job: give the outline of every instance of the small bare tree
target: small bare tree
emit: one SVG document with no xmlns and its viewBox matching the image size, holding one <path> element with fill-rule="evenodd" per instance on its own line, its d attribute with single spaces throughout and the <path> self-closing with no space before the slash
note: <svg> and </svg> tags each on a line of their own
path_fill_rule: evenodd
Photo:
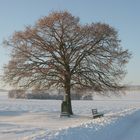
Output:
<svg viewBox="0 0 140 140">
<path fill-rule="evenodd" d="M 95 23 L 83 25 L 79 23 L 79 18 L 72 16 L 69 12 L 65 11 L 63 12 L 52 12 L 49 16 L 41 18 L 37 22 L 34 26 L 27 26 L 24 31 L 16 32 L 13 35 L 9 40 L 5 41 L 5 44 L 12 47 L 11 58 L 9 62 L 5 67 L 4 80 L 12 85 L 27 88 L 31 87 L 36 88 L 60 87 L 64 88 L 65 92 L 65 96 L 64 100 L 66 101 L 68 109 L 68 113 L 73 114 L 71 104 L 71 88 L 90 88 L 102 91 L 110 89 L 110 90 L 114 90 L 119 88 L 119 82 L 125 74 L 124 66 L 128 61 L 130 57 L 128 50 L 123 50 L 120 45 L 120 41 L 118 37 L 117 31 L 113 28 L 106 24 L 99 23 Z"/>
</svg>

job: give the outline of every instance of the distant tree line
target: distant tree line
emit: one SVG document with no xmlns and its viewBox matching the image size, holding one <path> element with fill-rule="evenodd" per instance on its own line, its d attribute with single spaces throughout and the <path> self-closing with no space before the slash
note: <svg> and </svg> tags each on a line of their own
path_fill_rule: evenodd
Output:
<svg viewBox="0 0 140 140">
<path fill-rule="evenodd" d="M 19 89 L 15 89 L 13 90 L 9 90 L 8 95 L 9 98 L 24 99 L 34 99 L 49 100 L 63 100 L 63 94 L 62 90 L 60 94 L 60 91 L 56 92 L 52 94 L 52 92 L 51 91 L 43 90 L 32 90 L 28 91 Z M 79 93 L 77 93 L 73 91 L 73 93 L 71 97 L 74 100 L 92 100 L 92 94 L 88 93 L 90 94 L 85 94 L 81 92 Z"/>
</svg>

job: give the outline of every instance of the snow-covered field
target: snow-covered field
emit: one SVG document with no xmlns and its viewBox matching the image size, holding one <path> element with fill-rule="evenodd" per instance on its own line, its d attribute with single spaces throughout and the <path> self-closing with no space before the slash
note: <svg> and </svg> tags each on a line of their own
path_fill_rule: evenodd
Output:
<svg viewBox="0 0 140 140">
<path fill-rule="evenodd" d="M 94 101 L 72 101 L 73 111 L 75 115 L 69 118 L 64 117 L 60 118 L 60 111 L 61 101 L 55 100 L 35 100 L 7 99 L 7 93 L 3 92 L 0 92 L 0 140 L 95 140 L 139 140 L 140 138 L 140 91 L 131 91 L 120 97 L 106 97 L 94 96 Z M 101 112 L 105 113 L 104 117 L 96 119 L 92 119 L 92 115 L 91 110 L 93 108 L 97 108 Z"/>
</svg>

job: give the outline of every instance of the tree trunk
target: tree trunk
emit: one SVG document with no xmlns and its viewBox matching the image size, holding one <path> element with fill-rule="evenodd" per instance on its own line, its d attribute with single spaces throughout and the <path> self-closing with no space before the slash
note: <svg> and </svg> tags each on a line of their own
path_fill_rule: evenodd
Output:
<svg viewBox="0 0 140 140">
<path fill-rule="evenodd" d="M 65 101 L 67 102 L 67 106 L 68 112 L 70 115 L 73 115 L 71 101 L 71 90 L 70 81 L 71 80 L 67 79 L 65 85 L 64 89 L 65 87 L 64 100 Z"/>
</svg>

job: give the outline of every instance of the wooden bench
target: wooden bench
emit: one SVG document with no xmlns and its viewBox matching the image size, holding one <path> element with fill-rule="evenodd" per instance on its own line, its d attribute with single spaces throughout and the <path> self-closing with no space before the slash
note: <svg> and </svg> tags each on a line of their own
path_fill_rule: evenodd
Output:
<svg viewBox="0 0 140 140">
<path fill-rule="evenodd" d="M 92 109 L 92 111 L 93 119 L 103 117 L 104 114 L 102 113 L 98 113 L 97 109 Z"/>
</svg>

